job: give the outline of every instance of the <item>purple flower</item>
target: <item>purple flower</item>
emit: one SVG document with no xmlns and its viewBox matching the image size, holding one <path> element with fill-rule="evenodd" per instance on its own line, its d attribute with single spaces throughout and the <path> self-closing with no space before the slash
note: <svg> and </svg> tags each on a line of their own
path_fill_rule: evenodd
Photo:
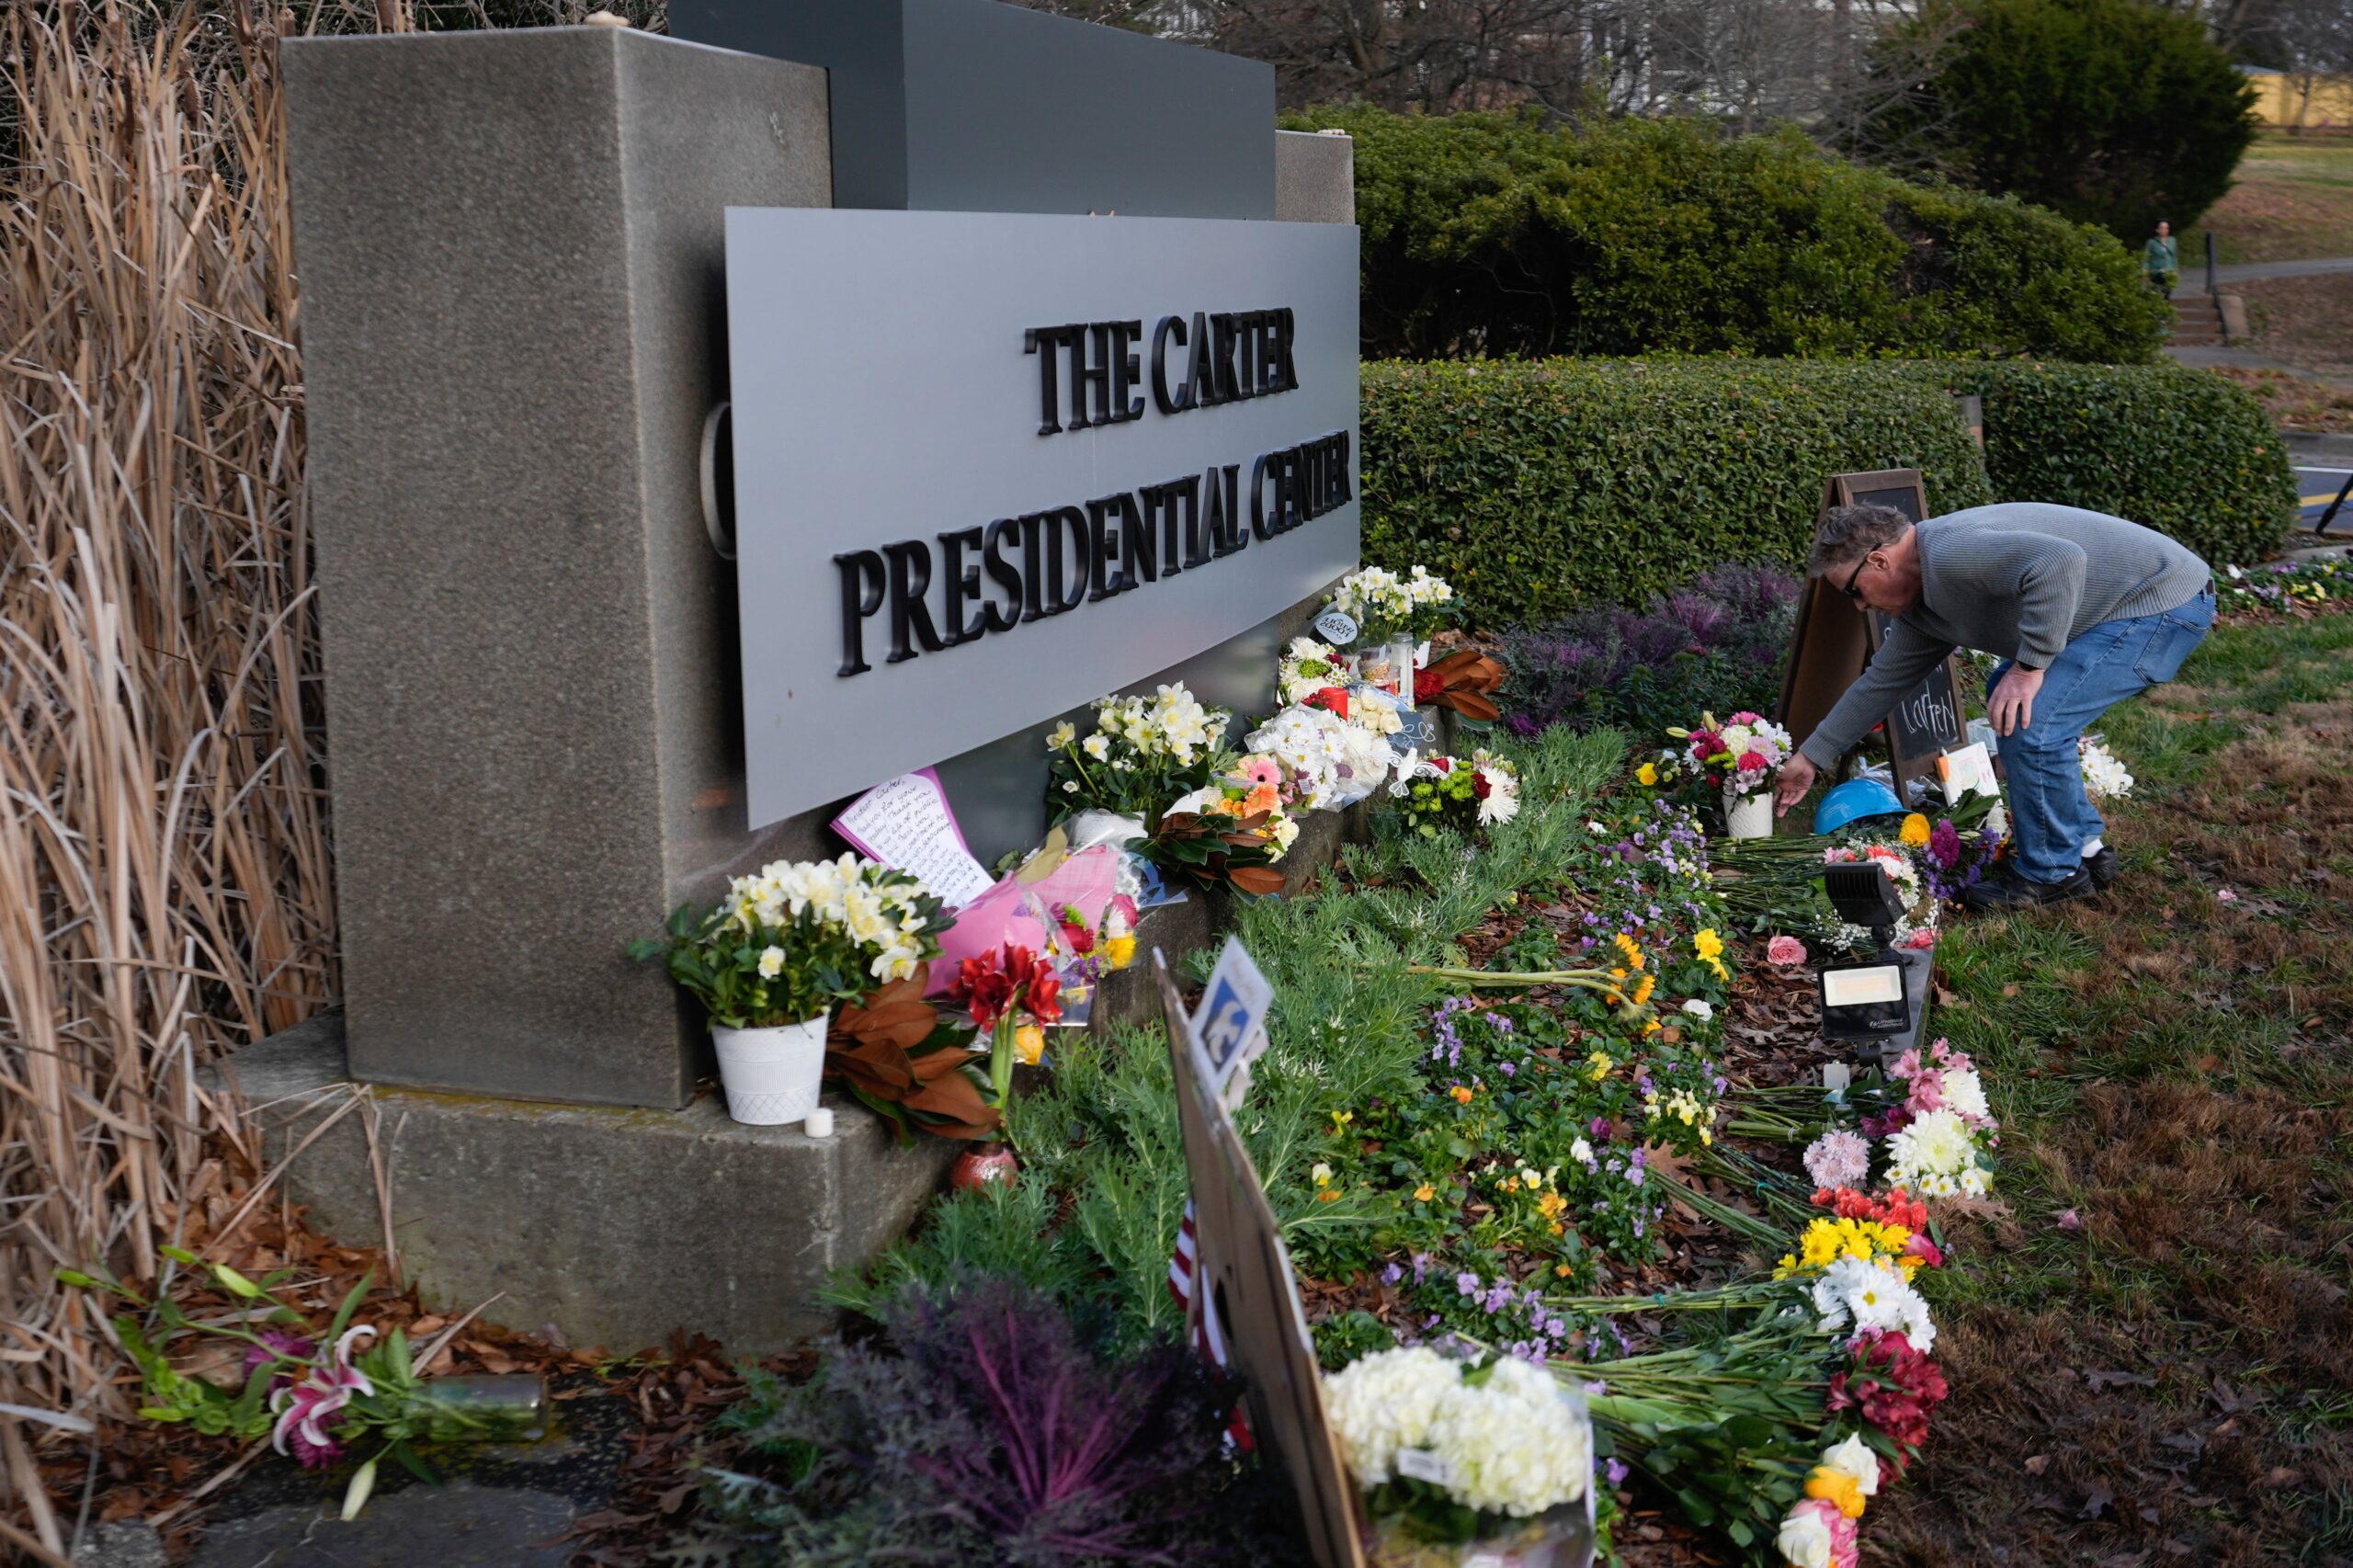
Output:
<svg viewBox="0 0 2353 1568">
<path fill-rule="evenodd" d="M 1869 1147 L 1861 1136 L 1841 1128 L 1821 1135 L 1805 1150 L 1802 1159 L 1806 1171 L 1818 1188 L 1861 1187 L 1869 1175 Z"/>
<path fill-rule="evenodd" d="M 1429 1261 L 1429 1255 L 1418 1251 L 1411 1255 L 1410 1260 L 1415 1284 L 1423 1283 L 1427 1275 L 1427 1267 Z"/>
<path fill-rule="evenodd" d="M 1612 1457 L 1606 1461 L 1606 1472 L 1608 1485 L 1614 1490 L 1622 1487 L 1630 1473 L 1629 1467 L 1619 1459 Z"/>
<path fill-rule="evenodd" d="M 1383 1284 L 1393 1287 L 1403 1279 L 1404 1268 L 1395 1262 L 1392 1262 L 1383 1268 L 1381 1278 Z"/>
<path fill-rule="evenodd" d="M 1466 1271 L 1458 1273 L 1455 1282 L 1459 1294 L 1466 1297 L 1477 1294 L 1480 1287 L 1478 1277 L 1472 1273 Z"/>
</svg>

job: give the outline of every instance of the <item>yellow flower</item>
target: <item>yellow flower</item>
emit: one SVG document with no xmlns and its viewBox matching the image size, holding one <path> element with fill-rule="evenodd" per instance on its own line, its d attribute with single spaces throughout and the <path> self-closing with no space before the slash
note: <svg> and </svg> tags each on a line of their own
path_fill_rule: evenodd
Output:
<svg viewBox="0 0 2353 1568">
<path fill-rule="evenodd" d="M 1332 1180 L 1334 1173 L 1328 1164 L 1318 1163 L 1312 1167 L 1311 1175 L 1315 1186 L 1320 1188 L 1328 1186 Z"/>
<path fill-rule="evenodd" d="M 1547 1191 L 1539 1199 L 1538 1207 L 1540 1214 L 1548 1220 L 1553 1219 L 1566 1209 L 1566 1200 L 1558 1191 Z"/>
<path fill-rule="evenodd" d="M 1102 951 L 1111 970 L 1116 971 L 1126 968 L 1132 962 L 1136 949 L 1136 938 L 1131 935 L 1108 938 L 1103 945 Z"/>
<path fill-rule="evenodd" d="M 1326 1189 L 1318 1193 L 1317 1200 L 1321 1202 L 1337 1201 L 1342 1196 L 1341 1192 L 1336 1189 Z"/>
<path fill-rule="evenodd" d="M 1016 1030 L 1015 1047 L 1017 1059 L 1025 1064 L 1035 1065 L 1041 1060 L 1045 1043 L 1043 1029 L 1037 1025 L 1022 1025 Z"/>
<path fill-rule="evenodd" d="M 1336 1111 L 1330 1113 L 1336 1134 L 1346 1129 L 1354 1119 L 1352 1111 Z"/>
<path fill-rule="evenodd" d="M 1589 1076 L 1592 1081 L 1597 1082 L 1608 1076 L 1616 1065 L 1613 1059 L 1604 1051 L 1596 1048 L 1587 1058 L 1590 1068 Z"/>
<path fill-rule="evenodd" d="M 1865 1504 L 1858 1483 L 1853 1477 L 1842 1471 L 1824 1466 L 1815 1468 L 1806 1483 L 1805 1494 L 1808 1498 L 1828 1500 L 1836 1504 L 1842 1515 L 1850 1519 L 1860 1517 L 1865 1510 Z"/>
<path fill-rule="evenodd" d="M 1931 831 L 1925 814 L 1915 812 L 1906 815 L 1901 825 L 1900 839 L 1904 845 L 1915 847 L 1924 847 L 1930 842 Z"/>
<path fill-rule="evenodd" d="M 1653 787 L 1656 785 L 1658 778 L 1657 769 L 1654 764 L 1646 761 L 1636 771 L 1636 778 L 1639 783 L 1646 787 Z"/>
<path fill-rule="evenodd" d="M 1554 1265 L 1554 1271 L 1557 1277 L 1567 1278 L 1573 1271 L 1571 1266 L 1565 1263 Z"/>
<path fill-rule="evenodd" d="M 1519 1185 L 1518 1177 L 1506 1177 L 1501 1184 L 1501 1190 L 1508 1193 L 1517 1191 Z"/>
<path fill-rule="evenodd" d="M 1473 1092 L 1469 1086 L 1457 1085 L 1449 1091 L 1451 1096 L 1458 1103 L 1468 1104 L 1473 1096 Z"/>
<path fill-rule="evenodd" d="M 1703 960 L 1713 960 L 1720 958 L 1723 950 L 1723 942 L 1713 928 L 1703 928 L 1696 933 L 1693 939 L 1695 953 Z"/>
<path fill-rule="evenodd" d="M 1638 1006 L 1647 1004 L 1654 989 L 1655 978 L 1652 974 L 1645 972 L 1641 977 L 1632 994 L 1632 1000 Z"/>
<path fill-rule="evenodd" d="M 1427 1202 L 1433 1199 L 1436 1195 L 1436 1190 L 1433 1185 L 1426 1183 L 1415 1189 L 1414 1197 L 1417 1202 Z"/>
</svg>

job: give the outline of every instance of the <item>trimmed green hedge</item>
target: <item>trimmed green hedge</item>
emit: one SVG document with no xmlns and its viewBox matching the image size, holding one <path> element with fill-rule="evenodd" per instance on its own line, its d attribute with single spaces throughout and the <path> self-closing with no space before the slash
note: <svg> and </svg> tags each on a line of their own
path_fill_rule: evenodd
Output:
<svg viewBox="0 0 2353 1568">
<path fill-rule="evenodd" d="M 1826 155 L 1795 131 L 1742 138 L 1699 120 L 1635 119 L 1572 129 L 1543 127 L 1532 113 L 1405 117 L 1361 106 L 1290 116 L 1293 128 L 1343 128 L 1353 139 L 1362 256 L 1362 352 L 1407 358 L 1733 353 L 1769 358 L 1895 354 L 1922 358 L 2035 356 L 2088 361 L 2146 362 L 2161 341 L 2169 312 L 2124 247 L 2105 233 L 2021 203 L 1942 185 L 1913 183 Z"/>
<path fill-rule="evenodd" d="M 2296 492 L 2278 437 L 2252 397 L 2217 377 L 2181 367 L 2049 367 L 1932 362 L 1557 359 L 1532 361 L 1368 361 L 1362 366 L 1361 473 L 1366 561 L 1401 570 L 1418 562 L 1452 581 L 1481 624 L 1526 624 L 1588 602 L 1637 605 L 1722 561 L 1802 561 L 1830 473 L 1904 467 L 1922 469 L 1932 510 L 1945 512 L 2001 499 L 2041 499 L 2093 506 L 2168 531 L 2216 563 L 2260 559 L 2294 518 Z M 1990 451 L 1982 463 L 1953 403 L 1956 391 L 1984 395 Z"/>
<path fill-rule="evenodd" d="M 2108 511 L 2172 535 L 2218 566 L 2264 560 L 2297 518 L 2299 492 L 2283 441 L 2261 406 L 2247 392 L 2203 369 L 2177 365 L 2122 370 L 2063 365 L 1995 364 L 1945 367 L 1957 389 L 1984 396 L 1987 434 L 1985 460 L 1994 492 L 2002 499 L 2040 499 Z"/>
<path fill-rule="evenodd" d="M 1801 560 L 1830 473 L 1901 467 L 1923 469 L 1931 504 L 1943 510 L 1994 499 L 1951 395 L 1913 366 L 1836 361 L 1369 361 L 1362 366 L 1361 466 L 1365 559 L 1399 570 L 1418 561 L 1452 582 L 1482 624 L 1526 623 L 1590 601 L 1635 605 L 1721 561 Z"/>
</svg>

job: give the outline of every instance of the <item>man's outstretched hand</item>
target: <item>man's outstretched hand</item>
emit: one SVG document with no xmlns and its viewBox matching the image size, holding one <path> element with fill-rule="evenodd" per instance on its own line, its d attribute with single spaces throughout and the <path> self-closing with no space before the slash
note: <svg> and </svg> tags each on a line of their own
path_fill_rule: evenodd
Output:
<svg viewBox="0 0 2353 1568">
<path fill-rule="evenodd" d="M 1783 816 L 1804 797 L 1815 780 L 1816 769 L 1813 764 L 1802 755 L 1793 755 L 1779 770 L 1775 789 L 1777 817 Z"/>
<path fill-rule="evenodd" d="M 2014 665 L 1995 686 L 1988 701 L 1988 717 L 1997 735 L 2007 736 L 2030 724 L 2033 700 L 2043 680 L 2043 672 Z"/>
</svg>

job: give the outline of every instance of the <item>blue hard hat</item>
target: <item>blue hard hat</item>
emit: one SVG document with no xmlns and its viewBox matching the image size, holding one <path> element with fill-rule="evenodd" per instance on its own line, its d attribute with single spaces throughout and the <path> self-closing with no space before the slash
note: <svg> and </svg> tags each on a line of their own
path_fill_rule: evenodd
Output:
<svg viewBox="0 0 2353 1568">
<path fill-rule="evenodd" d="M 1883 815 L 1902 816 L 1905 810 L 1889 786 L 1877 778 L 1852 779 L 1830 790 L 1819 803 L 1813 822 L 1813 832 L 1818 835 L 1832 834 L 1855 823 Z"/>
</svg>

